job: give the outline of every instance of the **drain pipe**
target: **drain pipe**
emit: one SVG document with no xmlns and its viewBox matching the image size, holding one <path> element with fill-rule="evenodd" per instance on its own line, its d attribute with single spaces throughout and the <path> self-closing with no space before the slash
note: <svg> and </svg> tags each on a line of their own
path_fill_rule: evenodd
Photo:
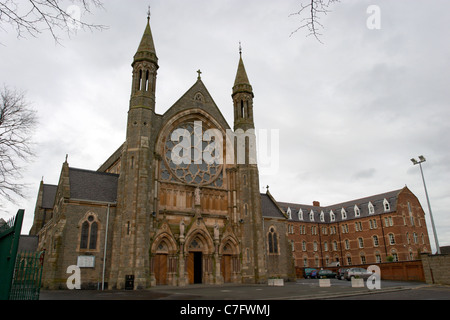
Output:
<svg viewBox="0 0 450 320">
<path fill-rule="evenodd" d="M 110 207 L 110 203 L 108 203 L 107 206 L 107 212 L 106 229 L 105 233 L 104 252 L 103 262 L 102 281 L 102 292 L 104 289 L 105 272 L 106 262 L 107 242 L 108 232 L 109 221 Z"/>
</svg>

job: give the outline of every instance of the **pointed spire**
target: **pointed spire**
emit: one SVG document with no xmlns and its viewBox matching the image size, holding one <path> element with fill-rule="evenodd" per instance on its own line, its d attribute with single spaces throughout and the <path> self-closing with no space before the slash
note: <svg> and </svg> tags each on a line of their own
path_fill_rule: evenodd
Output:
<svg viewBox="0 0 450 320">
<path fill-rule="evenodd" d="M 233 94 L 237 93 L 238 92 L 248 92 L 253 94 L 252 92 L 252 88 L 249 81 L 245 68 L 242 57 L 242 47 L 240 41 L 239 43 L 239 51 L 240 57 L 238 67 L 234 84 L 233 89 Z"/>
<path fill-rule="evenodd" d="M 158 59 L 156 55 L 156 52 L 153 40 L 153 38 L 150 26 L 150 7 L 147 16 L 147 24 L 145 30 L 138 48 L 136 53 L 134 57 L 134 62 L 145 60 L 153 62 L 157 64 Z"/>
</svg>

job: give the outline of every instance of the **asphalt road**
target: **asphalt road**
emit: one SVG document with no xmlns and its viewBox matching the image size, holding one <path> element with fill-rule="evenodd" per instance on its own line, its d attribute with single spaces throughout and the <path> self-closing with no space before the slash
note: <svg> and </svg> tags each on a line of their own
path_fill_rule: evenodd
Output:
<svg viewBox="0 0 450 320">
<path fill-rule="evenodd" d="M 103 291 L 91 290 L 41 290 L 40 300 L 192 300 L 308 300 L 331 299 L 370 299 L 394 299 L 399 296 L 403 299 L 428 299 L 433 297 L 441 299 L 450 299 L 450 287 L 440 286 L 430 286 L 420 282 L 381 281 L 381 289 L 368 290 L 367 286 L 360 288 L 353 288 L 351 281 L 330 279 L 330 285 L 326 287 L 320 286 L 319 279 L 300 279 L 295 282 L 288 282 L 283 286 L 278 287 L 263 285 L 193 285 L 182 287 L 159 286 L 144 290 L 125 291 L 107 290 Z"/>
</svg>

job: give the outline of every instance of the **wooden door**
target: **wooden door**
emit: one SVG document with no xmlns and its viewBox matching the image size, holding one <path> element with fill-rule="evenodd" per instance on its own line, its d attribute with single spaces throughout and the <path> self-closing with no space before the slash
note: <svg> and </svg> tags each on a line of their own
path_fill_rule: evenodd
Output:
<svg viewBox="0 0 450 320">
<path fill-rule="evenodd" d="M 157 254 L 155 257 L 155 272 L 156 284 L 159 285 L 167 285 L 167 255 L 165 254 Z"/>
<path fill-rule="evenodd" d="M 200 283 L 202 283 L 203 272 L 202 267 L 202 252 L 189 252 L 186 265 L 187 267 L 188 278 L 189 284 Z"/>
<path fill-rule="evenodd" d="M 231 262 L 232 260 L 230 255 L 223 255 L 222 258 L 221 269 L 223 278 L 225 283 L 230 282 L 231 282 Z"/>
<path fill-rule="evenodd" d="M 194 253 L 190 251 L 187 257 L 186 267 L 188 275 L 188 280 L 189 284 L 193 284 L 194 282 Z"/>
</svg>

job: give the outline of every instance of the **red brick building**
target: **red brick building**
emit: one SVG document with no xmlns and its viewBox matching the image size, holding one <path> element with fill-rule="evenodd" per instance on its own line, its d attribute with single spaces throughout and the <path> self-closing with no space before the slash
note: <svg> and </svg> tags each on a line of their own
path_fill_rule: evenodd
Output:
<svg viewBox="0 0 450 320">
<path fill-rule="evenodd" d="M 295 267 L 314 267 L 341 266 L 378 263 L 390 261 L 405 261 L 418 259 L 420 253 L 431 252 L 424 212 L 417 197 L 407 187 L 402 189 L 328 206 L 321 206 L 319 202 L 315 202 L 311 205 L 277 202 L 279 208 L 286 217 L 288 238 L 292 247 Z M 269 198 L 275 201 L 270 194 Z"/>
</svg>

